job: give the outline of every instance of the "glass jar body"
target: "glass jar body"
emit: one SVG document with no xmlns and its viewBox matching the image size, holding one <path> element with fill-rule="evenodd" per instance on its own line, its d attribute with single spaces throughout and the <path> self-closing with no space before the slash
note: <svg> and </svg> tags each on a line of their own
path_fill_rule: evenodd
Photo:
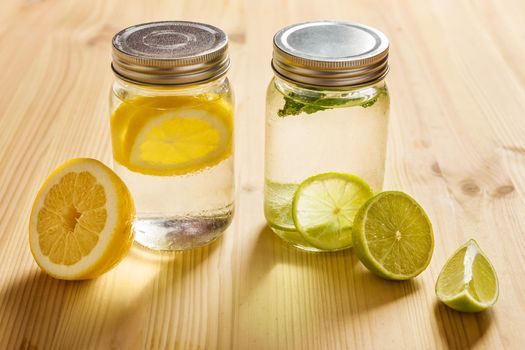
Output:
<svg viewBox="0 0 525 350">
<path fill-rule="evenodd" d="M 187 86 L 158 86 L 134 84 L 116 77 L 110 95 L 110 120 L 114 169 L 127 185 L 135 201 L 137 216 L 134 224 L 135 240 L 142 245 L 157 250 L 183 250 L 205 245 L 219 236 L 230 224 L 233 213 L 234 181 L 233 160 L 233 95 L 228 79 L 223 77 L 211 82 Z"/>
<path fill-rule="evenodd" d="M 381 81 L 368 86 L 363 86 L 350 89 L 333 89 L 315 88 L 298 85 L 275 76 L 270 83 L 267 91 L 265 151 L 265 182 L 264 207 L 266 220 L 274 232 L 284 240 L 301 249 L 312 251 L 323 251 L 310 243 L 296 230 L 292 216 L 292 202 L 295 191 L 301 182 L 310 177 L 321 173 L 338 172 L 356 175 L 366 181 L 374 191 L 382 190 L 386 153 L 389 106 L 389 95 L 385 82 Z"/>
</svg>

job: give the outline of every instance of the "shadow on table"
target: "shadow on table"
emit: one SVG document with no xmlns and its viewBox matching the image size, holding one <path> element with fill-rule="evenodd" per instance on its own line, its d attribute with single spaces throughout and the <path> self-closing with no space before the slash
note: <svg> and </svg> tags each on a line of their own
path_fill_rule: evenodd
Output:
<svg viewBox="0 0 525 350">
<path fill-rule="evenodd" d="M 193 301 L 198 298 L 206 299 L 207 283 L 203 276 L 207 277 L 207 271 L 206 262 L 219 251 L 222 244 L 222 237 L 210 244 L 203 247 L 181 252 L 167 253 L 154 252 L 137 246 L 134 252 L 142 258 L 141 264 L 148 262 L 156 262 L 159 268 L 151 274 L 149 282 L 133 299 L 125 309 L 120 310 L 116 318 L 114 327 L 109 327 L 112 347 L 120 349 L 129 349 L 138 347 L 147 348 L 174 348 L 189 347 L 193 349 L 199 349 L 201 344 L 192 344 L 190 339 L 185 338 L 186 344 L 182 344 L 172 334 L 180 332 L 185 323 L 190 324 L 192 320 L 200 310 L 195 310 L 191 302 L 185 303 L 179 301 Z M 205 304 L 205 300 L 201 300 L 200 305 Z M 219 291 L 211 290 L 211 294 Z"/>
<path fill-rule="evenodd" d="M 94 280 L 80 281 L 65 281 L 52 278 L 39 269 L 7 285 L 0 293 L 0 334 L 10 348 L 30 349 L 37 348 L 81 348 L 88 345 L 94 348 L 133 348 L 137 346 L 137 341 L 144 341 L 144 327 L 148 324 L 151 308 L 151 300 L 154 293 L 169 292 L 170 284 L 181 281 L 204 261 L 221 244 L 219 240 L 206 247 L 180 253 L 156 253 L 134 245 L 129 255 L 112 271 Z"/>
<path fill-rule="evenodd" d="M 276 295 L 284 296 L 285 288 L 306 288 L 296 293 L 295 298 L 306 298 L 307 295 L 312 294 L 311 298 L 302 302 L 312 304 L 316 310 L 330 313 L 328 309 L 333 308 L 334 314 L 340 317 L 342 313 L 351 314 L 380 307 L 416 292 L 420 287 L 420 282 L 416 279 L 405 281 L 388 281 L 375 276 L 363 267 L 352 249 L 330 253 L 320 253 L 308 252 L 292 247 L 274 234 L 266 225 L 259 232 L 256 243 L 250 253 L 249 262 L 243 277 L 247 279 L 248 289 L 254 291 L 264 282 L 268 274 L 275 274 L 271 277 L 276 280 L 289 277 L 297 280 L 282 280 L 275 287 L 280 289 L 284 292 Z M 291 274 L 290 268 L 298 273 Z M 338 301 L 330 304 L 334 300 Z"/>
<path fill-rule="evenodd" d="M 0 306 L 2 321 L 0 328 L 3 330 L 4 340 L 8 339 L 9 348 L 32 349 L 51 345 L 62 320 L 62 315 L 66 314 L 70 306 L 67 299 L 74 294 L 84 301 L 86 295 L 91 293 L 95 288 L 96 281 L 65 281 L 57 280 L 38 270 L 6 286 L 0 293 Z M 78 337 L 78 334 L 72 334 L 73 337 Z"/>
<path fill-rule="evenodd" d="M 436 302 L 434 306 L 434 316 L 438 325 L 439 331 L 442 337 L 446 342 L 447 348 L 452 349 L 469 349 L 474 347 L 484 337 L 492 322 L 493 316 L 492 311 L 488 310 L 477 313 L 461 313 L 449 308 L 440 302 Z"/>
<path fill-rule="evenodd" d="M 276 348 L 283 337 L 290 340 L 289 348 L 322 348 L 322 339 L 332 339 L 335 348 L 350 348 L 355 336 L 354 325 L 360 322 L 377 322 L 375 318 L 369 319 L 367 314 L 374 309 L 389 308 L 390 304 L 418 291 L 421 283 L 416 280 L 401 282 L 388 281 L 381 279 L 370 273 L 360 264 L 352 249 L 331 253 L 309 253 L 292 247 L 280 239 L 268 227 L 262 227 L 250 250 L 245 252 L 240 267 L 239 283 L 237 287 L 240 291 L 237 303 L 239 307 L 237 318 L 241 320 L 238 325 L 238 344 L 240 348 L 247 348 L 252 344 L 266 344 L 268 348 Z"/>
</svg>

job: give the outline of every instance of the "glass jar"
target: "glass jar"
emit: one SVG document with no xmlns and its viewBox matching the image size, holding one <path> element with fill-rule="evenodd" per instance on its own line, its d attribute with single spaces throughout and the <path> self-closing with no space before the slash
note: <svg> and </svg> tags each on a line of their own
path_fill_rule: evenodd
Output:
<svg viewBox="0 0 525 350">
<path fill-rule="evenodd" d="M 116 77 L 110 95 L 110 117 L 114 170 L 126 183 L 134 198 L 137 214 L 134 224 L 135 240 L 141 245 L 158 250 L 184 250 L 204 245 L 218 237 L 231 223 L 233 212 L 234 182 L 233 166 L 233 93 L 226 75 L 229 65 L 227 50 L 227 38 L 224 32 L 214 26 L 190 22 L 154 22 L 129 27 L 118 33 L 113 40 L 113 69 Z"/>
<path fill-rule="evenodd" d="M 389 106 L 389 95 L 384 78 L 388 71 L 388 40 L 381 32 L 366 26 L 344 22 L 321 21 L 297 24 L 287 27 L 278 32 L 274 38 L 274 52 L 272 64 L 275 74 L 267 89 L 265 175 L 264 207 L 266 220 L 271 229 L 282 239 L 299 248 L 310 251 L 343 250 L 347 245 L 325 248 L 297 229 L 292 204 L 297 189 L 304 180 L 318 174 L 329 173 L 340 173 L 351 174 L 367 182 L 373 191 L 381 191 L 383 184 L 387 137 Z M 345 234 L 351 234 L 351 226 Z"/>
</svg>

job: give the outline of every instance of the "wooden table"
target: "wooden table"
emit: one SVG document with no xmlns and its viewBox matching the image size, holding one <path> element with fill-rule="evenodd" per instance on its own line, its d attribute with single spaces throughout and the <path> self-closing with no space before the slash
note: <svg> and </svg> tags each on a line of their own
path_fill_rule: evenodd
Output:
<svg viewBox="0 0 525 350">
<path fill-rule="evenodd" d="M 517 349 L 525 347 L 525 47 L 525 3 L 521 0 L 492 1 L 420 0 L 380 1 L 217 1 L 1 0 L 0 5 L 0 83 L 0 343 L 1 349 L 146 349 L 169 348 L 194 349 L 412 349 L 457 348 Z M 234 223 L 221 240 L 203 249 L 172 255 L 151 255 L 136 248 L 116 269 L 93 281 L 69 282 L 54 280 L 40 271 L 29 253 L 27 236 L 28 214 L 37 190 L 49 172 L 68 158 L 84 156 L 111 162 L 107 99 L 112 77 L 110 69 L 110 40 L 116 31 L 131 24 L 162 19 L 181 19 L 208 22 L 223 28 L 231 38 L 232 73 L 237 99 L 237 210 Z M 262 201 L 265 88 L 272 75 L 270 64 L 273 33 L 288 23 L 321 18 L 335 18 L 367 23 L 384 31 L 391 38 L 391 72 L 388 78 L 392 95 L 392 107 L 386 187 L 410 192 L 426 209 L 435 226 L 435 252 L 429 268 L 415 280 L 395 283 L 374 277 L 358 261 L 352 250 L 331 254 L 308 254 L 289 247 L 270 233 L 263 220 Z M 459 314 L 438 303 L 434 291 L 435 279 L 448 256 L 470 237 L 474 237 L 492 260 L 500 279 L 500 298 L 494 309 L 478 314 Z"/>
</svg>

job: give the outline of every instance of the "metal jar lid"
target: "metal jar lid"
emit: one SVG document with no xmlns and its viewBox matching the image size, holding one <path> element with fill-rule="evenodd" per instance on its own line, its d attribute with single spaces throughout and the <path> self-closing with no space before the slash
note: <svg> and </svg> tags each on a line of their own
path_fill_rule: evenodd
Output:
<svg viewBox="0 0 525 350">
<path fill-rule="evenodd" d="M 178 85 L 196 83 L 201 83 L 215 79 L 225 74 L 229 68 L 230 62 L 227 52 L 228 39 L 226 34 L 219 28 L 206 24 L 182 21 L 165 21 L 141 24 L 129 27 L 116 34 L 113 38 L 113 57 L 112 68 L 117 75 L 126 80 L 141 84 L 164 85 Z"/>
<path fill-rule="evenodd" d="M 272 67 L 277 74 L 285 79 L 307 85 L 325 87 L 350 87 L 371 84 L 384 78 L 389 70 L 388 61 L 389 42 L 386 36 L 376 29 L 360 24 L 336 21 L 315 21 L 291 25 L 280 30 L 274 37 L 274 46 Z"/>
</svg>

